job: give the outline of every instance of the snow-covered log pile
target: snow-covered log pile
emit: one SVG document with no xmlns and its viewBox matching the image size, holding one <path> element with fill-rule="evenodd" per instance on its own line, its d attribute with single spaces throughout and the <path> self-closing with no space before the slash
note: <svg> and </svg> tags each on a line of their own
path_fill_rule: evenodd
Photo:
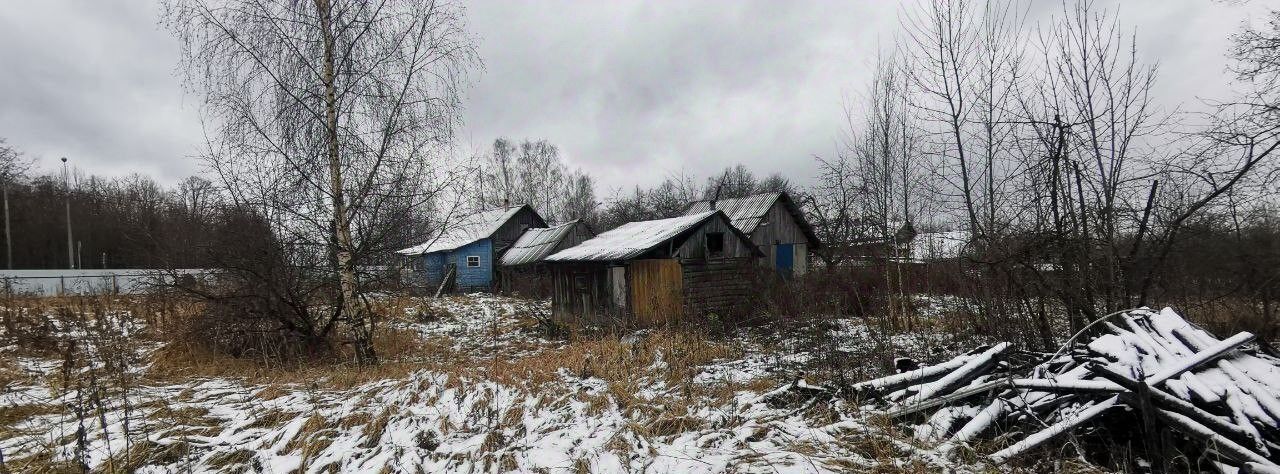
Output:
<svg viewBox="0 0 1280 474">
<path fill-rule="evenodd" d="M 917 437 L 940 443 L 939 449 L 945 456 L 975 441 L 1000 437 L 994 445 L 1006 447 L 988 455 L 994 463 L 1003 463 L 1069 434 L 1102 436 L 1101 444 L 1115 443 L 1158 470 L 1173 456 L 1186 456 L 1225 471 L 1280 472 L 1280 359 L 1259 351 L 1250 332 L 1221 339 L 1189 323 L 1169 308 L 1159 312 L 1135 309 L 1095 325 L 1092 332 L 1053 355 L 1011 351 L 1011 344 L 1001 343 L 979 349 L 947 361 L 856 384 L 850 388 L 866 407 L 905 423 L 914 423 Z"/>
</svg>

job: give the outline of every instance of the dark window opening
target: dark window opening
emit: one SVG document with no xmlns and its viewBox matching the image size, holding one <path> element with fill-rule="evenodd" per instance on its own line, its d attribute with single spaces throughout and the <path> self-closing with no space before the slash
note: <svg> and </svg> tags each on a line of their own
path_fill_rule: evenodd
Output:
<svg viewBox="0 0 1280 474">
<path fill-rule="evenodd" d="M 709 256 L 718 256 L 724 254 L 724 233 L 715 232 L 706 234 L 706 246 Z"/>
<path fill-rule="evenodd" d="M 574 277 L 574 284 L 576 289 L 580 291 L 585 291 L 588 287 L 587 280 L 587 276 L 584 274 L 575 274 Z"/>
</svg>

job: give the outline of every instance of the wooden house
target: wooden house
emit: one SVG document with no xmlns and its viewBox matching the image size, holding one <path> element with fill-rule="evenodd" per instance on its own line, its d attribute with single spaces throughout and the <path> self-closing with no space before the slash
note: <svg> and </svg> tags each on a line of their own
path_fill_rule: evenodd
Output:
<svg viewBox="0 0 1280 474">
<path fill-rule="evenodd" d="M 422 274 L 428 287 L 437 289 L 437 293 L 454 289 L 465 291 L 488 291 L 493 289 L 495 282 L 495 268 L 499 257 L 519 239 L 528 229 L 548 227 L 543 218 L 530 206 L 523 205 L 489 210 L 465 216 L 443 226 L 442 230 L 420 245 L 404 249 L 397 252 L 409 258 L 411 267 Z"/>
<path fill-rule="evenodd" d="M 543 228 L 529 228 L 500 256 L 498 276 L 500 289 L 509 292 L 515 291 L 529 296 L 542 297 L 550 297 L 551 287 L 549 272 L 542 260 L 551 254 L 573 247 L 594 236 L 595 232 L 585 223 L 577 219 L 560 225 Z"/>
<path fill-rule="evenodd" d="M 821 244 L 812 226 L 805 217 L 803 212 L 787 193 L 771 192 L 737 198 L 699 201 L 690 205 L 684 214 L 692 215 L 714 210 L 724 211 L 735 227 L 747 235 L 764 256 L 760 258 L 760 263 L 774 269 L 786 276 L 803 274 L 807 271 L 809 251 L 820 248 Z"/>
<path fill-rule="evenodd" d="M 629 223 L 544 258 L 551 272 L 553 316 L 559 320 L 634 326 L 655 326 L 714 313 L 722 317 L 728 316 L 748 297 L 749 281 L 744 273 L 761 254 L 747 235 L 736 228 L 722 211 L 715 210 L 673 218 Z"/>
</svg>

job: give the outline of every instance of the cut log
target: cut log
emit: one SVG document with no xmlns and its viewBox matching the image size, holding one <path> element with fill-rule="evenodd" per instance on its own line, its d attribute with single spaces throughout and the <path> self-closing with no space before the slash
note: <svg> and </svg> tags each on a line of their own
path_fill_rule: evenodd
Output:
<svg viewBox="0 0 1280 474">
<path fill-rule="evenodd" d="M 1240 471 L 1241 474 L 1280 474 L 1280 469 L 1273 466 L 1262 465 L 1262 464 L 1252 462 L 1248 462 L 1243 465 Z"/>
<path fill-rule="evenodd" d="M 1015 388 L 1062 393 L 1084 393 L 1088 392 L 1103 393 L 1124 391 L 1124 388 L 1110 381 L 1088 380 L 1064 380 L 1042 379 L 1014 379 L 1011 384 Z"/>
<path fill-rule="evenodd" d="M 990 459 L 997 463 L 1003 463 L 1016 456 L 1028 450 L 1032 449 L 1057 436 L 1071 430 L 1108 410 L 1118 405 L 1118 394 L 1089 407 L 1075 415 L 1067 417 L 1052 425 L 1023 439 L 1015 444 L 990 455 Z"/>
<path fill-rule="evenodd" d="M 1251 432 L 1233 424 L 1223 418 L 1208 412 L 1183 399 L 1176 397 L 1157 387 L 1148 385 L 1148 390 L 1153 402 L 1161 408 L 1179 413 L 1194 420 L 1198 423 L 1209 427 L 1219 433 L 1233 438 L 1240 443 L 1247 439 L 1258 448 L 1266 450 L 1261 440 L 1257 439 Z M 1108 367 L 1099 365 L 1093 368 L 1097 374 L 1123 387 L 1132 392 L 1137 392 L 1139 383 Z"/>
<path fill-rule="evenodd" d="M 1164 381 L 1178 376 L 1185 372 L 1193 369 L 1204 363 L 1217 358 L 1234 349 L 1253 340 L 1255 337 L 1252 333 L 1243 332 L 1219 342 L 1208 348 L 1180 361 L 1145 379 L 1149 385 L 1157 385 Z"/>
<path fill-rule="evenodd" d="M 983 353 L 967 361 L 963 365 L 936 381 L 920 386 L 918 392 L 907 399 L 909 403 L 916 403 L 921 402 L 948 391 L 954 386 L 977 375 L 979 370 L 995 363 L 994 358 L 1008 349 L 1011 345 L 1005 341 L 994 345 Z"/>
<path fill-rule="evenodd" d="M 1009 386 L 1007 380 L 995 380 L 959 389 L 952 393 L 944 396 L 940 396 L 920 403 L 904 406 L 888 411 L 887 414 L 890 418 L 896 418 L 916 413 L 957 401 L 995 389 Z"/>
<path fill-rule="evenodd" d="M 942 375 L 960 367 L 974 357 L 969 355 L 963 355 L 946 362 L 863 382 L 854 385 L 850 388 L 856 393 L 875 394 L 888 392 Z"/>
<path fill-rule="evenodd" d="M 1250 463 L 1267 468 L 1280 469 L 1277 465 L 1260 455 L 1219 434 L 1186 416 L 1168 410 L 1156 409 L 1158 416 L 1169 425 L 1186 435 L 1199 440 L 1219 453 L 1236 461 L 1241 464 Z"/>
<path fill-rule="evenodd" d="M 1009 446 L 989 456 L 993 462 L 1002 463 L 1048 444 L 1051 440 L 1094 421 L 1116 406 L 1124 404 L 1141 416 L 1141 423 L 1128 423 L 1093 432 L 1091 436 L 1128 430 L 1144 442 L 1130 444 L 1136 455 L 1157 461 L 1150 467 L 1158 472 L 1168 468 L 1158 461 L 1173 444 L 1182 452 L 1209 452 L 1221 457 L 1215 461 L 1220 469 L 1267 472 L 1277 470 L 1273 453 L 1280 454 L 1280 394 L 1274 388 L 1280 375 L 1280 361 L 1238 349 L 1255 338 L 1248 332 L 1220 340 L 1167 309 L 1159 313 L 1146 310 L 1128 312 L 1122 321 L 1102 325 L 1090 341 L 1079 341 L 1069 353 L 1039 354 L 1039 360 L 1002 366 L 1000 370 L 993 370 L 1008 344 L 994 344 L 934 366 L 856 384 L 855 392 L 881 395 L 870 402 L 894 419 L 937 410 L 945 404 L 959 407 L 929 419 L 947 421 L 940 434 L 955 430 L 937 449 L 945 456 L 993 431 L 993 426 L 1009 427 L 1017 436 Z M 1187 437 L 1169 438 L 1170 428 Z"/>
<path fill-rule="evenodd" d="M 956 447 L 970 441 L 987 429 L 1007 411 L 1007 404 L 1002 398 L 998 398 L 971 419 L 954 434 L 949 440 L 938 447 L 939 452 L 946 456 Z"/>
</svg>

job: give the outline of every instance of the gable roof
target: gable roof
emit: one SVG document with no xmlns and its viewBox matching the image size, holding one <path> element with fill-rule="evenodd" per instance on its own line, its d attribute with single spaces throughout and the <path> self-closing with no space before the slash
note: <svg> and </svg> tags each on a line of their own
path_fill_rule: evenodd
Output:
<svg viewBox="0 0 1280 474">
<path fill-rule="evenodd" d="M 438 233 L 423 244 L 400 250 L 395 252 L 404 255 L 419 255 L 456 249 L 483 239 L 492 237 L 503 225 L 522 210 L 527 209 L 537 215 L 530 206 L 525 205 L 520 206 L 499 208 L 480 212 L 462 217 L 447 224 L 443 231 Z"/>
<path fill-rule="evenodd" d="M 578 220 L 574 220 L 569 222 L 552 227 L 527 229 L 520 237 L 502 256 L 499 261 L 499 265 L 510 266 L 523 265 L 539 261 L 551 253 L 577 225 L 587 226 Z"/>
<path fill-rule="evenodd" d="M 734 226 L 743 232 L 749 235 L 754 233 L 764 221 L 767 214 L 775 202 L 781 201 L 785 209 L 791 214 L 793 219 L 801 229 L 807 239 L 810 248 L 820 248 L 821 244 L 815 232 L 805 217 L 803 212 L 792 200 L 789 195 L 783 192 L 769 192 L 737 198 L 720 199 L 716 201 L 715 209 L 722 210 L 729 218 Z M 685 212 L 686 215 L 701 213 L 712 210 L 710 200 L 694 201 Z"/>
<path fill-rule="evenodd" d="M 550 262 L 626 260 L 640 256 L 670 240 L 695 229 L 718 215 L 728 220 L 722 211 L 716 210 L 665 219 L 632 222 L 596 236 L 574 247 L 560 251 L 543 259 Z M 735 234 L 749 243 L 749 238 L 735 228 Z M 760 253 L 753 245 L 749 246 L 753 253 Z"/>
</svg>

